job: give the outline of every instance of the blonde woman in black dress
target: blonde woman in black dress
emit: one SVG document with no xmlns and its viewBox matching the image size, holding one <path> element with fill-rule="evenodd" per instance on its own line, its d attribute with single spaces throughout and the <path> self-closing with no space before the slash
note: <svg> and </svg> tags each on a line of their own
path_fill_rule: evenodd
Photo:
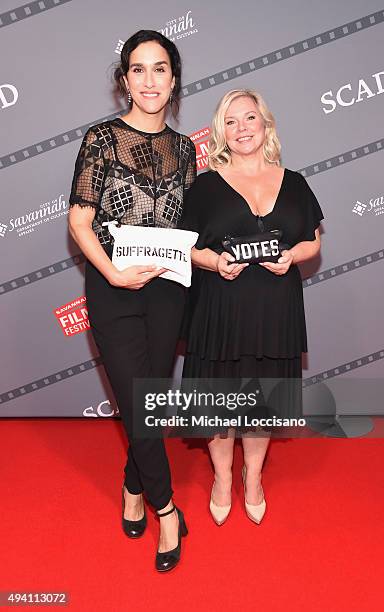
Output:
<svg viewBox="0 0 384 612">
<path fill-rule="evenodd" d="M 112 387 L 130 443 L 122 495 L 123 514 L 122 521 L 124 532 L 132 539 L 143 535 L 147 522 L 143 492 L 160 517 L 160 536 L 156 562 L 157 571 L 169 571 L 179 562 L 182 536 L 187 534 L 183 513 L 173 504 L 170 470 L 163 439 L 138 439 L 133 436 L 132 409 L 132 379 L 146 377 L 165 378 L 170 376 L 185 303 L 185 289 L 179 284 L 159 277 L 165 270 L 149 266 L 132 266 L 119 272 L 111 262 L 113 239 L 104 224 L 115 220 L 122 224 L 153 227 L 175 228 L 182 213 L 184 196 L 194 179 L 196 170 L 194 145 L 189 138 L 172 130 L 165 122 L 167 108 L 177 105 L 181 84 L 181 61 L 176 46 L 159 32 L 141 29 L 124 44 L 115 78 L 129 105 L 129 111 L 125 116 L 93 126 L 86 133 L 77 159 L 70 200 L 71 208 L 69 218 L 71 234 L 87 258 L 86 271 L 86 295 L 92 331 Z"/>
<path fill-rule="evenodd" d="M 186 378 L 228 378 L 232 379 L 255 378 L 298 379 L 302 376 L 301 361 L 302 352 L 307 350 L 305 320 L 301 278 L 297 264 L 316 256 L 320 248 L 319 224 L 323 216 L 316 198 L 301 174 L 282 168 L 280 164 L 280 145 L 276 133 L 274 119 L 260 95 L 252 90 L 235 90 L 226 94 L 220 101 L 213 120 L 209 150 L 210 170 L 198 177 L 188 194 L 182 227 L 200 232 L 199 239 L 192 251 L 192 261 L 198 268 L 195 306 L 192 319 L 183 374 Z M 214 470 L 210 509 L 215 522 L 222 525 L 231 510 L 231 497 L 234 432 L 229 430 L 225 436 L 217 434 L 208 444 Z M 223 250 L 221 243 L 225 235 L 246 236 L 274 229 L 282 229 L 284 242 L 292 246 L 284 251 L 277 263 L 242 264 L 230 263 L 235 259 Z M 266 507 L 261 481 L 263 463 L 269 442 L 269 435 L 257 436 L 244 434 L 242 438 L 244 457 L 243 475 L 246 513 L 256 524 L 262 520 Z M 287 413 L 295 415 L 295 406 L 286 406 Z"/>
</svg>

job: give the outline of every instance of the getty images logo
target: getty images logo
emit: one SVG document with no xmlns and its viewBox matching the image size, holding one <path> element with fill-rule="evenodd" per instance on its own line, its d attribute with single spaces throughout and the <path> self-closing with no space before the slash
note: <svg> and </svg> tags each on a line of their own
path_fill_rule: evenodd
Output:
<svg viewBox="0 0 384 612">
<path fill-rule="evenodd" d="M 18 91 L 14 85 L 8 84 L 0 85 L 0 99 L 1 109 L 3 109 L 12 106 L 17 103 L 18 97 Z"/>
</svg>

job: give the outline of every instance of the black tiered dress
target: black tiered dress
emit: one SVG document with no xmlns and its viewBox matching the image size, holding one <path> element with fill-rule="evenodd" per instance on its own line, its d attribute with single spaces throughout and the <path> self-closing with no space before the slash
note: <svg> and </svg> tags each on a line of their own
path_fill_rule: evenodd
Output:
<svg viewBox="0 0 384 612">
<path fill-rule="evenodd" d="M 195 269 L 192 290 L 192 311 L 183 376 L 187 378 L 241 378 L 252 377 L 275 378 L 301 378 L 301 353 L 307 351 L 307 340 L 301 275 L 296 265 L 292 265 L 285 275 L 278 276 L 257 264 L 246 267 L 234 281 L 226 280 L 217 273 L 200 269 Z M 283 242 L 293 246 L 302 241 L 312 241 L 323 215 L 317 200 L 303 176 L 296 172 L 285 169 L 281 186 L 273 210 L 262 218 L 253 214 L 246 200 L 223 179 L 217 172 L 209 171 L 199 176 L 189 191 L 185 203 L 182 227 L 199 232 L 198 249 L 209 248 L 219 253 L 223 251 L 221 241 L 225 235 L 244 236 L 260 232 L 260 218 L 266 230 L 279 229 L 283 230 Z M 297 414 L 297 406 L 286 406 L 286 414 Z"/>
</svg>

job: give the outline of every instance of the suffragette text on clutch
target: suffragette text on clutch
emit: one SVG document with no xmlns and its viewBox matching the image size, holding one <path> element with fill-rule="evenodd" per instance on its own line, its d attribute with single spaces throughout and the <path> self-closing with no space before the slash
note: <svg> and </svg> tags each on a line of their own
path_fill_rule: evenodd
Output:
<svg viewBox="0 0 384 612">
<path fill-rule="evenodd" d="M 190 231 L 177 229 L 123 225 L 118 226 L 116 222 L 107 223 L 110 232 L 114 239 L 114 245 L 112 257 L 112 262 L 119 271 L 134 265 L 154 265 L 168 269 L 159 277 L 178 282 L 187 287 L 191 286 L 191 249 L 197 241 L 198 233 Z"/>
</svg>

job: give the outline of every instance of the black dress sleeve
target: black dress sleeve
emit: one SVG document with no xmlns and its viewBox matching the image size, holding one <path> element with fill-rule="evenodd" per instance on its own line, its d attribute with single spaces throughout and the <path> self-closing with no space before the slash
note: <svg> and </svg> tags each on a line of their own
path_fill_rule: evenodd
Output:
<svg viewBox="0 0 384 612">
<path fill-rule="evenodd" d="M 298 173 L 301 183 L 301 190 L 302 208 L 304 219 L 304 229 L 298 241 L 298 242 L 305 241 L 312 241 L 316 239 L 315 231 L 319 226 L 321 221 L 324 217 L 318 201 L 315 195 L 304 177 L 299 173 Z"/>
<path fill-rule="evenodd" d="M 91 207 L 98 211 L 104 182 L 105 166 L 105 161 L 101 142 L 99 141 L 95 132 L 90 128 L 85 135 L 82 142 L 76 161 L 69 203 L 70 206 L 78 205 L 82 207 Z"/>
<path fill-rule="evenodd" d="M 203 184 L 203 175 L 199 175 L 193 183 L 186 194 L 183 207 L 183 213 L 178 228 L 197 232 L 199 235 L 197 242 L 194 246 L 198 249 L 202 249 L 206 248 L 207 237 L 206 236 L 207 233 L 206 214 L 204 214 L 204 202 L 206 198 Z"/>
<path fill-rule="evenodd" d="M 187 166 L 184 184 L 184 199 L 186 196 L 186 194 L 196 179 L 196 173 L 197 175 L 196 166 L 196 151 L 194 143 L 189 139 L 190 149 Z"/>
</svg>

